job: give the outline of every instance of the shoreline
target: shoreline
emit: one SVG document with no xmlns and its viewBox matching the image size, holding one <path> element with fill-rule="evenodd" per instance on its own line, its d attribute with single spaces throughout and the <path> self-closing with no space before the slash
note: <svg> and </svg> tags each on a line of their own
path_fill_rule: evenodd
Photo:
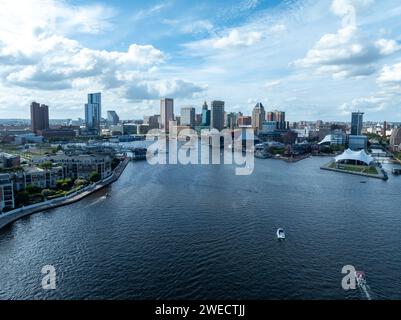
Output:
<svg viewBox="0 0 401 320">
<path fill-rule="evenodd" d="M 128 164 L 130 162 L 130 158 L 125 158 L 114 171 L 112 175 L 105 179 L 87 187 L 79 191 L 68 196 L 56 199 L 50 200 L 40 203 L 16 209 L 6 213 L 0 215 L 0 229 L 1 229 L 14 222 L 24 217 L 29 216 L 33 214 L 47 211 L 53 209 L 69 205 L 80 201 L 98 191 L 112 184 L 118 180 Z"/>
<path fill-rule="evenodd" d="M 321 170 L 324 170 L 329 171 L 342 173 L 355 175 L 372 178 L 380 179 L 385 181 L 388 179 L 381 171 L 381 174 L 378 173 L 377 175 L 360 172 L 354 171 L 345 170 L 333 168 L 328 167 L 334 162 L 330 162 L 320 167 Z"/>
</svg>

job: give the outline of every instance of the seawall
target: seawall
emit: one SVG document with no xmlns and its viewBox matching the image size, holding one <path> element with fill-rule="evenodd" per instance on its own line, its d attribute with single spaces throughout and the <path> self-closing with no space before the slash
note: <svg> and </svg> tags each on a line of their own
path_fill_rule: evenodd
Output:
<svg viewBox="0 0 401 320">
<path fill-rule="evenodd" d="M 37 213 L 42 212 L 64 206 L 77 202 L 100 190 L 117 181 L 125 169 L 129 162 L 129 158 L 125 158 L 121 164 L 116 168 L 111 176 L 97 183 L 87 187 L 79 191 L 65 197 L 60 198 L 51 200 L 41 203 L 17 209 L 0 215 L 0 229 L 24 217 Z"/>
</svg>

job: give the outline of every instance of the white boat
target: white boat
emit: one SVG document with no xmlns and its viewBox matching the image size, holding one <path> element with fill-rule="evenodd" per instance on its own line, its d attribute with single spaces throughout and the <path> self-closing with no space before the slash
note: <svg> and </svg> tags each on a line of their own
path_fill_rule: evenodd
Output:
<svg viewBox="0 0 401 320">
<path fill-rule="evenodd" d="M 362 271 L 356 271 L 355 274 L 356 279 L 358 286 L 361 286 L 359 287 L 366 285 L 365 273 Z"/>
<path fill-rule="evenodd" d="M 280 228 L 277 230 L 277 238 L 280 239 L 285 239 L 286 237 L 284 229 Z"/>
</svg>

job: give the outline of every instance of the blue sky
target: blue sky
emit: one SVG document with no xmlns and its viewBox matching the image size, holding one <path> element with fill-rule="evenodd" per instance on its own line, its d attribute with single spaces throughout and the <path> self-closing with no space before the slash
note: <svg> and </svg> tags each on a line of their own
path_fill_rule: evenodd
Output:
<svg viewBox="0 0 401 320">
<path fill-rule="evenodd" d="M 164 97 L 175 97 L 176 114 L 182 106 L 192 105 L 200 109 L 205 100 L 221 99 L 226 101 L 226 111 L 241 111 L 249 115 L 253 107 L 259 100 L 268 109 L 286 110 L 289 120 L 348 120 L 351 110 L 365 111 L 367 120 L 401 121 L 401 5 L 398 0 L 283 0 L 194 1 L 174 0 L 160 1 L 0 0 L 0 118 L 29 118 L 29 102 L 36 100 L 49 105 L 51 118 L 83 118 L 83 106 L 88 92 L 101 91 L 103 95 L 103 111 L 116 110 L 124 120 L 159 113 L 159 98 Z"/>
</svg>

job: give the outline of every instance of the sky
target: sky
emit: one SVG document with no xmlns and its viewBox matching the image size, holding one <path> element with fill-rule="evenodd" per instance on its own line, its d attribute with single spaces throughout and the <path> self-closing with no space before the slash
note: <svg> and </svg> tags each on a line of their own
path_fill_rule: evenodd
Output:
<svg viewBox="0 0 401 320">
<path fill-rule="evenodd" d="M 401 4 L 399 0 L 244 0 L 196 1 L 180 0 L 150 1 L 128 0 L 115 1 L 93 0 L 0 0 L 0 118 L 29 118 L 29 106 L 32 100 L 49 105 L 51 119 L 70 119 L 83 118 L 87 92 L 102 92 L 102 111 L 115 110 L 122 119 L 137 119 L 160 112 L 160 97 L 175 98 L 176 115 L 183 106 L 195 106 L 199 112 L 204 101 L 222 100 L 226 102 L 226 111 L 239 112 L 250 115 L 257 102 L 261 102 L 267 110 L 285 110 L 289 121 L 313 120 L 336 121 L 348 121 L 351 111 L 365 111 L 365 121 L 401 121 Z"/>
</svg>

